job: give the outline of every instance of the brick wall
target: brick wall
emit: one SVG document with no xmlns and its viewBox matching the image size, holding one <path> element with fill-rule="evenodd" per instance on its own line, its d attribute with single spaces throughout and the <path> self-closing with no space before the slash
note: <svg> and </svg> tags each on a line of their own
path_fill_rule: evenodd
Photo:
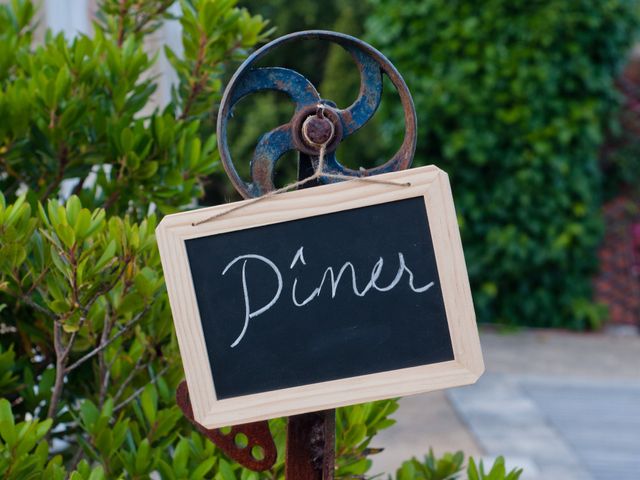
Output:
<svg viewBox="0 0 640 480">
<path fill-rule="evenodd" d="M 604 240 L 599 252 L 600 272 L 595 281 L 595 295 L 597 301 L 605 303 L 609 308 L 610 322 L 615 324 L 640 325 L 640 195 L 629 193 L 616 197 L 604 206 L 604 215 L 606 231 Z"/>
</svg>

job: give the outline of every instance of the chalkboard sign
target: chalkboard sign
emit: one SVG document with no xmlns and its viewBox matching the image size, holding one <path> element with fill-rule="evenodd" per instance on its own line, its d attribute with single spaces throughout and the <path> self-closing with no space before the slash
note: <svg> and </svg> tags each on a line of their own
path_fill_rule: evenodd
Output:
<svg viewBox="0 0 640 480">
<path fill-rule="evenodd" d="M 210 428 L 470 383 L 477 379 L 483 368 L 469 288 L 447 175 L 433 166 L 378 176 L 398 185 L 353 181 L 284 194 L 248 204 L 219 217 L 237 204 L 220 206 L 165 217 L 156 231 L 195 419 Z M 207 217 L 212 220 L 193 226 Z"/>
</svg>

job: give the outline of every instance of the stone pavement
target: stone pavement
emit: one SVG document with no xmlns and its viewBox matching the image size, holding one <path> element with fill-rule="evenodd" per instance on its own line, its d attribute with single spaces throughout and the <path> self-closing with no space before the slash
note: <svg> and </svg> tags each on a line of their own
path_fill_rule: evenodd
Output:
<svg viewBox="0 0 640 480">
<path fill-rule="evenodd" d="M 432 446 L 436 453 L 459 450 L 490 462 L 498 455 L 505 455 L 508 466 L 521 466 L 526 470 L 521 480 L 640 480 L 640 336 L 618 336 L 602 334 L 577 334 L 554 331 L 526 331 L 506 335 L 484 330 L 481 334 L 486 372 L 476 385 L 405 398 L 395 416 L 398 424 L 377 436 L 374 446 L 385 446 L 385 451 L 374 458 L 373 472 L 394 472 L 401 462 L 413 456 L 422 457 Z"/>
</svg>

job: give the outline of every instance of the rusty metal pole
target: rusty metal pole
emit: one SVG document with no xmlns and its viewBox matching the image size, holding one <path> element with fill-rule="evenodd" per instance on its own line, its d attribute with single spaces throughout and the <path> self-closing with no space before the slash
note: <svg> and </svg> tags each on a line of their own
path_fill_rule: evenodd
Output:
<svg viewBox="0 0 640 480">
<path fill-rule="evenodd" d="M 285 476 L 286 480 L 333 480 L 335 467 L 335 409 L 309 413 L 288 417 L 287 428 Z M 314 174 L 314 167 L 310 156 L 300 152 L 298 166 L 298 180 L 302 180 Z M 302 187 L 307 188 L 314 186 L 314 182 L 310 182 Z"/>
<path fill-rule="evenodd" d="M 285 476 L 286 480 L 333 480 L 335 466 L 335 409 L 325 411 L 309 413 L 288 417 Z"/>
</svg>

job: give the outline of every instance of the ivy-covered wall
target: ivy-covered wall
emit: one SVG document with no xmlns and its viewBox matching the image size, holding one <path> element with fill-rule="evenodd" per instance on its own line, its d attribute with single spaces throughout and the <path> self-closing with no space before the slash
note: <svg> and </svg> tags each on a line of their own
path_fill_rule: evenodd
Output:
<svg viewBox="0 0 640 480">
<path fill-rule="evenodd" d="M 610 127 L 618 100 L 613 83 L 626 57 L 638 25 L 638 3 L 633 0 L 584 0 L 564 1 L 496 0 L 480 1 L 416 0 L 373 0 L 375 14 L 368 21 L 369 40 L 389 56 L 404 76 L 412 92 L 419 117 L 419 135 L 416 165 L 435 163 L 451 175 L 479 321 L 524 325 L 581 328 L 596 327 L 603 318 L 603 310 L 592 303 L 590 284 L 597 260 L 596 249 L 601 237 L 601 175 L 598 156 L 604 133 Z"/>
</svg>

